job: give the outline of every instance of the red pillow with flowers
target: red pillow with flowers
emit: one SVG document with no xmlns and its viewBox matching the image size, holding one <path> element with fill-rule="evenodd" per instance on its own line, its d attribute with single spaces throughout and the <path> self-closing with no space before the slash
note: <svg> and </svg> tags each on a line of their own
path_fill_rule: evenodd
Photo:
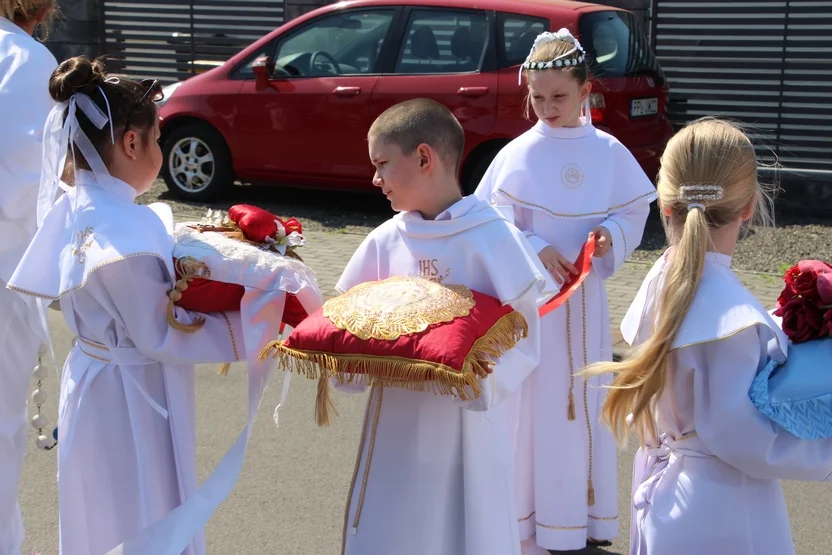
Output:
<svg viewBox="0 0 832 555">
<path fill-rule="evenodd" d="M 169 293 L 172 304 L 195 312 L 208 313 L 239 311 L 246 286 L 257 286 L 255 282 L 264 283 L 263 275 L 285 266 L 287 257 L 303 263 L 293 250 L 303 244 L 302 225 L 294 218 L 284 221 L 267 211 L 251 205 L 234 205 L 226 214 L 210 211 L 202 223 L 181 224 L 177 229 L 174 253 L 174 265 L 176 273 L 176 287 Z M 282 322 L 295 328 L 308 314 L 295 295 L 287 293 Z M 171 305 L 168 320 L 171 325 L 183 331 L 193 331 L 202 326 L 201 321 L 191 325 L 180 324 L 173 318 Z"/>
<path fill-rule="evenodd" d="M 782 318 L 781 328 L 792 342 L 797 344 L 816 339 L 832 337 L 832 267 L 827 263 L 816 260 L 804 260 L 789 269 L 784 276 L 785 286 L 778 300 L 774 315 Z"/>
<path fill-rule="evenodd" d="M 457 285 L 442 285 L 423 278 L 394 277 L 385 280 L 360 284 L 341 296 L 331 299 L 297 326 L 286 340 L 273 342 L 261 353 L 261 359 L 270 355 L 280 359 L 282 367 L 320 380 L 316 410 L 318 424 L 325 425 L 328 421 L 328 379 L 333 376 L 343 382 L 361 382 L 443 394 L 466 400 L 480 396 L 480 379 L 485 378 L 496 360 L 528 334 L 527 323 L 523 315 L 491 296 Z"/>
</svg>

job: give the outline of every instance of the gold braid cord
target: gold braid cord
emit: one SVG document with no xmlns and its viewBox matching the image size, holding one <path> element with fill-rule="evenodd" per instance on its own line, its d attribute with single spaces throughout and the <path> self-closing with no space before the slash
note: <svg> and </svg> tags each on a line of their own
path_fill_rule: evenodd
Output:
<svg viewBox="0 0 832 555">
<path fill-rule="evenodd" d="M 168 293 L 169 299 L 167 307 L 167 321 L 170 326 L 185 333 L 193 333 L 201 329 L 205 322 L 203 317 L 197 317 L 193 323 L 189 324 L 183 324 L 176 320 L 175 315 L 175 303 L 179 301 L 182 296 L 182 292 L 186 290 L 190 281 L 197 278 L 210 279 L 210 270 L 206 264 L 192 257 L 184 257 L 176 261 L 176 271 L 181 277 L 176 281 L 174 289 Z"/>
<path fill-rule="evenodd" d="M 341 384 L 351 383 L 369 385 L 378 385 L 452 396 L 461 400 L 477 399 L 481 393 L 479 380 L 489 376 L 488 370 L 500 356 L 515 346 L 518 341 L 528 336 L 527 322 L 520 312 L 511 312 L 498 320 L 484 335 L 475 342 L 464 360 L 461 371 L 439 363 L 391 356 L 378 356 L 363 354 L 339 354 L 291 349 L 286 346 L 284 341 L 271 342 L 261 353 L 260 361 L 270 356 L 279 360 L 279 365 L 285 369 L 319 381 L 316 403 L 316 422 L 321 426 L 328 425 L 330 412 L 334 409 L 330 396 L 329 378 L 334 377 Z"/>
</svg>

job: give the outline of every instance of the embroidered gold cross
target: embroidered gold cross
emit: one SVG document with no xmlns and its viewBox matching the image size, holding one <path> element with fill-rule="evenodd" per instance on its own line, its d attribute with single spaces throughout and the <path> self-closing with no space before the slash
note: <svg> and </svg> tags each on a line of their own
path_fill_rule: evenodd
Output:
<svg viewBox="0 0 832 555">
<path fill-rule="evenodd" d="M 78 246 L 73 250 L 73 254 L 77 257 L 79 263 L 85 263 L 86 251 L 90 248 L 92 241 L 93 227 L 89 226 L 84 230 L 78 232 Z"/>
</svg>

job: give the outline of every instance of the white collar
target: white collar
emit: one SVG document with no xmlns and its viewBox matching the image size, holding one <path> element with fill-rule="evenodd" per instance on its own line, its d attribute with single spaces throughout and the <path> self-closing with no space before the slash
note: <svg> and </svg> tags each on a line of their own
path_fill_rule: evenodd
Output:
<svg viewBox="0 0 832 555">
<path fill-rule="evenodd" d="M 548 138 L 567 139 L 578 139 L 590 135 L 595 129 L 591 122 L 588 118 L 582 116 L 580 119 L 581 124 L 576 127 L 551 127 L 541 120 L 537 121 L 533 128 L 535 131 Z"/>
<path fill-rule="evenodd" d="M 8 32 L 14 34 L 19 34 L 27 37 L 33 40 L 35 40 L 32 36 L 27 33 L 18 25 L 12 21 L 4 17 L 0 16 L 0 29 Z"/>
<path fill-rule="evenodd" d="M 470 196 L 464 197 L 439 214 L 435 219 L 439 221 L 450 220 L 458 218 L 467 214 L 478 204 L 479 200 L 472 195 Z"/>
<path fill-rule="evenodd" d="M 78 170 L 76 177 L 76 185 L 80 187 L 94 187 L 103 190 L 107 195 L 133 203 L 137 195 L 137 191 L 129 184 L 115 177 L 111 177 L 111 185 L 106 187 L 100 184 L 96 178 L 93 172 L 86 170 Z"/>
</svg>

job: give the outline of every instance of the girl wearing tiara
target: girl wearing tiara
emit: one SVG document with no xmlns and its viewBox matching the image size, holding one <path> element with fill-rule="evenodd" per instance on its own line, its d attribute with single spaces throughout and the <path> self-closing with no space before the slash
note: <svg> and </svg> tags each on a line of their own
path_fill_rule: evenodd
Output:
<svg viewBox="0 0 832 555">
<path fill-rule="evenodd" d="M 708 118 L 688 125 L 671 140 L 662 158 L 658 187 L 660 208 L 672 247 L 658 260 L 646 278 L 621 327 L 624 337 L 634 348 L 623 363 L 600 363 L 587 369 L 588 375 L 616 374 L 603 408 L 603 417 L 620 439 L 633 431 L 642 443 L 634 465 L 630 555 L 690 555 L 713 554 L 752 555 L 794 555 L 786 507 L 779 479 L 832 481 L 832 438 L 814 441 L 798 439 L 776 426 L 755 407 L 748 395 L 753 379 L 770 360 L 785 361 L 789 340 L 729 267 L 742 224 L 758 215 L 767 216 L 765 199 L 757 180 L 757 162 L 752 144 L 740 130 L 725 122 Z"/>
<path fill-rule="evenodd" d="M 592 126 L 588 103 L 590 88 L 586 56 L 579 42 L 565 28 L 555 33 L 544 33 L 537 38 L 521 72 L 529 87 L 528 103 L 538 119 L 534 127 L 507 145 L 496 157 L 475 193 L 496 205 L 511 207 L 515 223 L 524 233 L 555 280 L 561 283 L 577 272 L 573 264 L 584 244 L 594 237 L 596 246 L 591 272 L 567 303 L 541 319 L 541 363 L 515 396 L 510 427 L 514 434 L 518 510 L 524 555 L 582 549 L 589 543 L 611 541 L 617 534 L 617 486 L 616 447 L 612 435 L 598 422 L 606 377 L 587 380 L 575 374 L 589 364 L 612 359 L 610 325 L 604 280 L 611 277 L 640 242 L 655 189 L 632 155 L 618 140 Z"/>
</svg>

